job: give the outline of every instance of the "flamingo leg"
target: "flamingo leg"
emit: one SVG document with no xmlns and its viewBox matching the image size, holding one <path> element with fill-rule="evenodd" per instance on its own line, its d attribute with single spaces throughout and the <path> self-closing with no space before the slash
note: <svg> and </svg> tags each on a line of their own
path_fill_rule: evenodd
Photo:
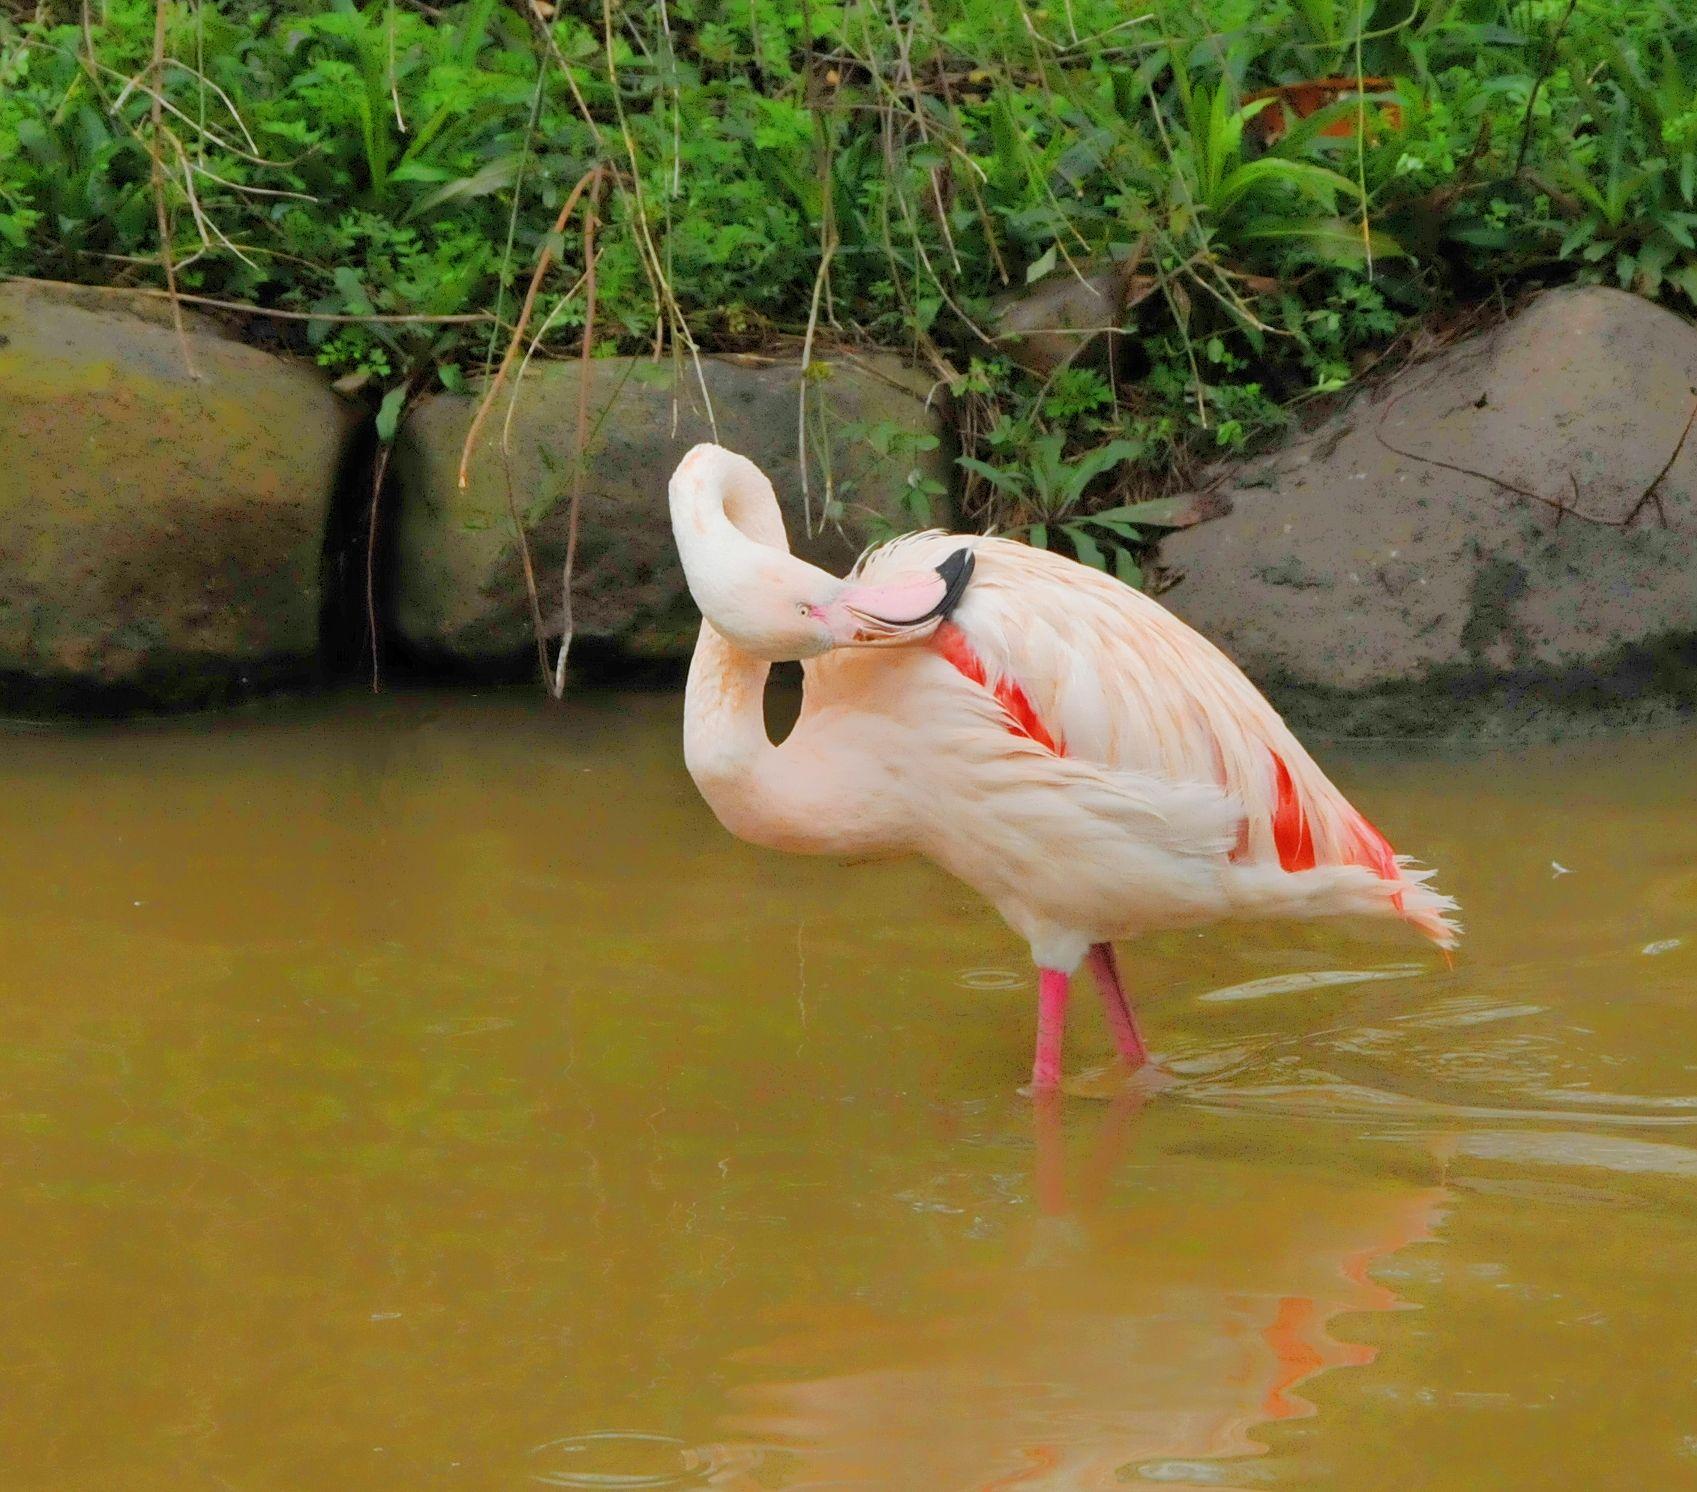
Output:
<svg viewBox="0 0 1697 1492">
<path fill-rule="evenodd" d="M 1130 1067 L 1141 1067 L 1148 1059 L 1148 1052 L 1120 978 L 1115 951 L 1111 943 L 1102 942 L 1092 946 L 1086 957 L 1099 989 L 1105 1012 L 1120 1054 Z"/>
<path fill-rule="evenodd" d="M 1037 1033 L 1032 1079 L 1032 1089 L 1040 1093 L 1057 1088 L 1059 1083 L 1066 1010 L 1070 988 L 1070 975 L 1059 970 L 1044 968 L 1039 970 L 1039 999 Z"/>
</svg>

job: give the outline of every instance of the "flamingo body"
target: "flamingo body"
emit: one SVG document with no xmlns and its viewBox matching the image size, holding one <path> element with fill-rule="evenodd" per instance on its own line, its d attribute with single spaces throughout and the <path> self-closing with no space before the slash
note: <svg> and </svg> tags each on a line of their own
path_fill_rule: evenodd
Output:
<svg viewBox="0 0 1697 1492">
<path fill-rule="evenodd" d="M 980 893 L 1029 944 L 1043 978 L 1035 1085 L 1055 1083 L 1068 979 L 1090 952 L 1122 1053 L 1133 1063 L 1144 1053 L 1112 960 L 1112 943 L 1147 932 L 1231 918 L 1355 915 L 1403 920 L 1446 949 L 1457 940 L 1452 906 L 1346 801 L 1251 683 L 1220 651 L 1150 598 L 1067 558 L 998 538 L 925 532 L 876 548 L 841 582 L 788 555 L 775 496 L 753 464 L 710 445 L 690 452 L 672 482 L 673 527 L 705 619 L 690 671 L 685 710 L 685 761 L 711 807 L 730 832 L 769 848 L 807 853 L 924 855 Z M 805 683 L 801 716 L 781 747 L 767 740 L 760 707 L 770 658 L 802 657 Z M 727 638 L 712 610 L 714 587 L 736 595 Z M 715 565 L 713 581 L 697 587 L 697 571 Z"/>
</svg>

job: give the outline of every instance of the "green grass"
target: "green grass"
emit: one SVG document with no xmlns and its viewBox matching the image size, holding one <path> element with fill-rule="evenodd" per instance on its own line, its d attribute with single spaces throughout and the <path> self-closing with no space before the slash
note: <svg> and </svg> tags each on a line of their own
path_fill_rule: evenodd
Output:
<svg viewBox="0 0 1697 1492">
<path fill-rule="evenodd" d="M 1697 297 L 1697 22 L 1671 0 L 1151 0 L 1145 11 L 1113 0 L 851 0 L 574 0 L 545 22 L 514 3 L 166 4 L 162 65 L 154 69 L 154 4 L 108 0 L 0 17 L 0 272 L 99 284 L 162 287 L 161 205 L 174 278 L 182 292 L 296 313 L 284 331 L 336 374 L 367 378 L 392 430 L 398 399 L 484 371 L 505 349 L 539 255 L 553 252 L 528 330 L 542 356 L 578 354 L 588 302 L 582 208 L 556 233 L 559 209 L 586 176 L 598 187 L 593 354 L 875 343 L 904 348 L 950 382 L 965 443 L 960 478 L 969 515 L 1137 579 L 1136 554 L 1166 511 L 1148 504 L 1207 458 L 1275 432 L 1304 400 L 1345 387 L 1430 311 L 1565 278 L 1619 284 L 1687 310 Z M 1008 300 L 1101 272 L 1140 287 L 1115 355 L 1030 373 L 1004 326 Z M 1265 88 L 1326 77 L 1388 79 L 1368 96 L 1350 90 L 1270 142 Z"/>
</svg>

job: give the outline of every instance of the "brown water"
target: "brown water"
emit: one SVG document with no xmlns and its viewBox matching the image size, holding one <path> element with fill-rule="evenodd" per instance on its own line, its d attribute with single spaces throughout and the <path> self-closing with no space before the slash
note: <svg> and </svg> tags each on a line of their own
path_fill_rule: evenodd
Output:
<svg viewBox="0 0 1697 1492">
<path fill-rule="evenodd" d="M 681 769 L 674 698 L 591 698 L 558 713 L 526 696 L 358 699 L 184 726 L 4 736 L 0 804 L 0 1488 L 279 1492 L 556 1487 L 893 1488 L 1669 1489 L 1697 1485 L 1697 742 L 1694 735 L 1453 761 L 1336 749 L 1322 755 L 1392 839 L 1433 859 L 1464 904 L 1471 933 L 1453 973 L 1421 947 L 1322 928 L 1176 935 L 1124 950 L 1153 1044 L 1181 1079 L 1147 1105 L 1073 1098 L 1040 1110 L 1015 1092 L 1029 1061 L 1033 1002 L 1023 951 L 987 910 L 930 868 L 786 860 L 736 845 L 716 827 Z M 1109 1040 L 1083 1001 L 1068 1066 L 1102 1064 Z"/>
</svg>

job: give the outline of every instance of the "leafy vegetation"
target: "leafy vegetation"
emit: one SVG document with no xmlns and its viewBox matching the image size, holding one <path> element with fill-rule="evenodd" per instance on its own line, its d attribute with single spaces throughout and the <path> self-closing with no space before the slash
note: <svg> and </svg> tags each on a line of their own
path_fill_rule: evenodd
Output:
<svg viewBox="0 0 1697 1492">
<path fill-rule="evenodd" d="M 539 356 L 704 350 L 874 342 L 906 348 L 950 384 L 963 436 L 961 475 L 969 514 L 1135 579 L 1142 537 L 1171 516 L 1159 496 L 1203 458 L 1275 430 L 1303 400 L 1344 388 L 1431 310 L 1569 277 L 1615 283 L 1687 308 L 1697 300 L 1697 22 L 1678 0 L 1154 0 L 1144 9 L 1101 0 L 612 0 L 220 5 L 203 0 L 104 0 L 21 9 L 0 13 L 0 273 L 157 288 L 289 314 L 287 333 L 336 374 L 369 382 L 390 431 L 406 393 L 487 371 L 509 346 L 538 261 L 550 259 L 521 340 Z M 1116 336 L 1075 334 L 1066 355 L 1042 357 L 1020 306 L 1088 284 Z"/>
</svg>

